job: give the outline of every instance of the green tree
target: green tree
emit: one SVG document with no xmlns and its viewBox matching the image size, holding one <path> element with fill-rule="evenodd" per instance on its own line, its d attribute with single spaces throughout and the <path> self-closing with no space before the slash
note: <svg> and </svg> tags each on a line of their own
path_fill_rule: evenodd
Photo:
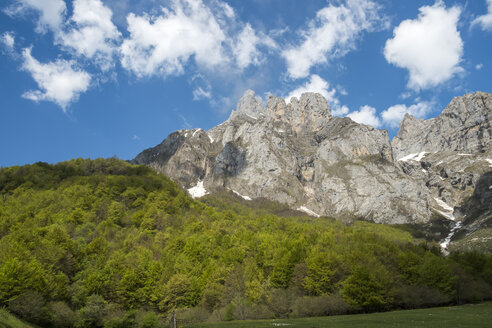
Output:
<svg viewBox="0 0 492 328">
<path fill-rule="evenodd" d="M 174 308 L 185 307 L 191 307 L 197 304 L 198 300 L 196 296 L 196 291 L 194 290 L 192 281 L 187 275 L 183 274 L 174 274 L 169 280 L 166 284 L 163 290 L 162 295 L 162 299 L 159 304 L 159 308 L 163 311 L 168 311 Z"/>
<path fill-rule="evenodd" d="M 103 319 L 106 314 L 106 309 L 107 303 L 102 296 L 95 294 L 91 294 L 87 299 L 86 303 L 77 313 L 77 317 L 76 321 L 75 326 L 81 328 L 98 327 L 102 327 L 104 324 Z"/>
<path fill-rule="evenodd" d="M 342 294 L 347 301 L 351 304 L 362 308 L 367 311 L 373 311 L 383 309 L 392 301 L 388 293 L 389 291 L 387 284 L 388 275 L 379 273 L 371 272 L 365 267 L 356 267 L 351 274 L 342 284 Z M 385 269 L 379 269 L 383 271 Z"/>
</svg>

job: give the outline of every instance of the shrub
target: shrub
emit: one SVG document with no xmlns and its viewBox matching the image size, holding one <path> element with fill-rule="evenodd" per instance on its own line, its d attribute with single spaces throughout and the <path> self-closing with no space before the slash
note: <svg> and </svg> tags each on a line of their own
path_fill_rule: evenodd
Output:
<svg viewBox="0 0 492 328">
<path fill-rule="evenodd" d="M 411 286 L 405 285 L 400 287 L 396 290 L 395 303 L 400 307 L 410 309 L 414 308 L 418 308 L 434 306 L 447 304 L 451 301 L 451 297 L 443 293 L 436 288 L 418 285 Z"/>
<path fill-rule="evenodd" d="M 310 317 L 315 316 L 338 315 L 350 313 L 354 312 L 356 309 L 345 301 L 341 295 L 337 294 L 333 294 L 326 296 L 311 296 L 300 297 L 296 299 L 292 307 L 291 312 L 291 317 Z"/>
<path fill-rule="evenodd" d="M 103 319 L 106 313 L 106 309 L 107 303 L 101 295 L 93 294 L 87 298 L 85 306 L 80 309 L 77 313 L 77 317 L 75 327 L 103 327 Z"/>
<path fill-rule="evenodd" d="M 299 290 L 295 287 L 293 288 L 285 289 L 281 288 L 277 289 L 273 289 L 270 294 L 268 305 L 269 310 L 272 312 L 275 318 L 287 318 L 292 311 L 292 307 L 296 298 L 301 295 Z"/>
<path fill-rule="evenodd" d="M 68 327 L 73 327 L 75 320 L 75 313 L 66 303 L 62 301 L 52 302 L 48 305 L 48 309 L 50 316 L 51 325 L 55 327 L 61 327 L 59 328 Z"/>
<path fill-rule="evenodd" d="M 328 315 L 328 310 L 329 304 L 328 297 L 324 296 L 307 296 L 301 297 L 296 299 L 293 305 L 292 310 L 292 317 L 308 317 L 321 316 Z"/>
<path fill-rule="evenodd" d="M 46 310 L 45 304 L 45 300 L 42 295 L 37 292 L 33 291 L 26 291 L 21 294 L 9 302 L 8 309 L 13 313 L 17 315 L 21 318 L 33 323 L 40 324 L 44 324 L 49 320 L 48 314 Z"/>
<path fill-rule="evenodd" d="M 205 308 L 201 306 L 197 306 L 197 307 L 190 308 L 186 308 L 178 309 L 175 311 L 178 322 L 183 323 L 190 323 L 203 322 L 207 320 L 209 318 L 210 314 Z"/>
</svg>

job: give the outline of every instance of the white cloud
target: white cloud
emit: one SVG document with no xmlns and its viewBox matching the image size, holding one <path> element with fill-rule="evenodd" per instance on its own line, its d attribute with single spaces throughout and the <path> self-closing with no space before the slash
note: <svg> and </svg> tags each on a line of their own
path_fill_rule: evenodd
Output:
<svg viewBox="0 0 492 328">
<path fill-rule="evenodd" d="M 112 11 L 103 4 L 101 0 L 73 0 L 73 14 L 69 21 L 65 19 L 67 9 L 64 0 L 17 0 L 17 2 L 5 9 L 6 13 L 13 16 L 25 13 L 30 10 L 36 11 L 39 15 L 37 23 L 37 30 L 44 33 L 48 29 L 52 31 L 54 35 L 55 43 L 71 51 L 76 55 L 85 57 L 92 60 L 105 71 L 114 66 L 113 57 L 114 52 L 118 49 L 117 44 L 121 38 L 121 34 L 111 20 L 112 15 Z"/>
<path fill-rule="evenodd" d="M 193 60 L 199 69 L 208 69 L 222 67 L 234 67 L 242 70 L 251 65 L 258 65 L 264 60 L 264 53 L 261 48 L 277 48 L 276 44 L 268 35 L 256 32 L 249 23 L 244 24 L 238 20 L 234 11 L 227 3 L 217 0 L 206 4 L 201 0 L 171 0 L 169 8 L 162 8 L 162 13 L 155 15 L 144 14 L 139 16 L 132 13 L 127 16 L 128 30 L 131 36 L 124 40 L 120 48 L 122 66 L 139 77 L 178 75 L 184 73 L 186 64 Z"/>
<path fill-rule="evenodd" d="M 413 20 L 404 20 L 394 30 L 393 38 L 387 40 L 384 51 L 385 58 L 388 62 L 402 68 L 408 69 L 409 73 L 408 87 L 415 90 L 426 89 L 436 86 L 450 79 L 457 73 L 463 70 L 459 65 L 463 52 L 463 42 L 457 29 L 458 21 L 462 10 L 457 7 L 446 8 L 443 2 L 439 0 L 432 6 L 421 6 L 418 18 Z"/>
<path fill-rule="evenodd" d="M 261 62 L 262 54 L 260 50 L 258 49 L 260 45 L 263 45 L 272 48 L 276 48 L 277 46 L 275 42 L 269 37 L 263 34 L 259 35 L 254 30 L 249 23 L 247 23 L 237 37 L 236 43 L 232 46 L 232 50 L 238 66 L 241 70 L 252 64 L 257 65 Z"/>
<path fill-rule="evenodd" d="M 131 71 L 139 77 L 158 75 L 166 76 L 173 74 L 179 74 L 183 72 L 185 63 L 193 56 L 199 66 L 212 67 L 228 61 L 222 50 L 222 42 L 226 39 L 225 35 L 210 9 L 203 4 L 201 0 L 172 0 L 172 10 L 163 7 L 161 16 L 153 17 L 148 15 L 138 16 L 132 13 L 127 17 L 128 27 L 130 38 L 126 39 L 121 46 L 121 61 L 124 68 Z"/>
<path fill-rule="evenodd" d="M 77 55 L 81 55 L 96 61 L 103 70 L 107 70 L 113 66 L 112 57 L 117 48 L 115 43 L 120 39 L 121 35 L 111 20 L 112 15 L 112 11 L 99 0 L 75 0 L 73 4 L 74 8 L 71 20 L 77 27 L 72 29 L 67 33 L 59 33 L 58 41 L 64 46 L 68 47 L 74 50 Z"/>
<path fill-rule="evenodd" d="M 209 90 L 205 90 L 201 87 L 199 87 L 193 90 L 193 100 L 198 101 L 198 100 L 207 99 L 211 99 L 211 91 Z"/>
<path fill-rule="evenodd" d="M 477 25 L 477 24 L 481 26 L 482 30 L 486 31 L 484 30 L 492 31 L 492 0 L 487 0 L 487 10 L 488 8 L 487 14 L 480 16 L 473 20 L 472 25 L 472 26 Z"/>
<path fill-rule="evenodd" d="M 8 49 L 6 50 L 12 51 L 14 48 L 15 42 L 15 38 L 12 32 L 4 32 L 0 37 L 0 42 Z"/>
<path fill-rule="evenodd" d="M 399 98 L 403 99 L 407 99 L 411 97 L 412 96 L 412 92 L 404 92 L 400 94 L 399 97 Z"/>
<path fill-rule="evenodd" d="M 397 128 L 405 114 L 410 114 L 418 118 L 425 118 L 428 113 L 432 111 L 432 103 L 423 101 L 413 105 L 409 106 L 402 104 L 398 104 L 390 107 L 386 110 L 381 113 L 381 116 L 384 124 L 389 126 L 393 128 Z"/>
<path fill-rule="evenodd" d="M 55 31 L 59 31 L 61 28 L 66 10 L 66 3 L 62 0 L 17 0 L 14 4 L 6 8 L 4 11 L 7 15 L 14 16 L 24 13 L 29 10 L 34 10 L 38 12 L 40 16 L 38 21 L 37 30 L 38 32 L 43 33 L 48 29 Z"/>
<path fill-rule="evenodd" d="M 65 112 L 68 105 L 72 102 L 78 99 L 79 95 L 87 90 L 90 84 L 91 77 L 87 72 L 74 68 L 74 64 L 72 61 L 60 60 L 44 64 L 32 57 L 30 48 L 25 48 L 22 53 L 23 61 L 22 69 L 29 72 L 38 85 L 40 90 L 31 90 L 24 93 L 23 97 L 37 102 L 45 100 L 58 104 Z"/>
<path fill-rule="evenodd" d="M 349 109 L 348 107 L 344 105 L 340 105 L 334 106 L 332 105 L 330 109 L 332 115 L 335 116 L 344 116 L 348 114 L 349 113 Z"/>
<path fill-rule="evenodd" d="M 342 86 L 341 85 L 337 85 L 337 90 L 340 94 L 345 96 L 349 94 L 348 93 L 346 89 Z"/>
<path fill-rule="evenodd" d="M 375 108 L 367 105 L 363 105 L 365 106 L 360 107 L 359 111 L 354 111 L 347 115 L 347 117 L 349 117 L 354 121 L 358 123 L 369 125 L 370 125 L 377 128 L 381 126 L 381 121 L 377 115 L 376 110 Z"/>
<path fill-rule="evenodd" d="M 379 5 L 369 0 L 348 0 L 345 5 L 336 6 L 330 5 L 318 11 L 315 19 L 309 22 L 307 30 L 301 32 L 304 39 L 301 45 L 283 51 L 282 55 L 287 62 L 288 72 L 289 76 L 293 78 L 302 78 L 309 75 L 311 67 L 317 64 L 326 63 L 330 57 L 337 57 L 342 56 L 355 47 L 355 41 L 363 31 L 370 31 L 374 29 L 384 21 L 379 12 Z"/>
<path fill-rule="evenodd" d="M 292 91 L 289 94 L 286 98 L 289 103 L 292 97 L 295 97 L 299 99 L 302 94 L 308 92 L 312 92 L 319 93 L 325 97 L 329 101 L 333 99 L 336 92 L 335 88 L 330 89 L 330 84 L 318 75 L 314 74 L 310 76 L 310 80 L 303 85 Z"/>
<path fill-rule="evenodd" d="M 237 63 L 240 68 L 244 68 L 248 66 L 252 63 L 254 64 L 258 64 L 260 55 L 257 46 L 259 39 L 255 32 L 252 28 L 250 24 L 247 24 L 239 35 L 237 43 L 233 50 L 236 58 Z"/>
<path fill-rule="evenodd" d="M 483 68 L 483 64 L 479 63 L 481 64 L 477 64 L 475 67 L 476 70 L 481 70 Z"/>
</svg>

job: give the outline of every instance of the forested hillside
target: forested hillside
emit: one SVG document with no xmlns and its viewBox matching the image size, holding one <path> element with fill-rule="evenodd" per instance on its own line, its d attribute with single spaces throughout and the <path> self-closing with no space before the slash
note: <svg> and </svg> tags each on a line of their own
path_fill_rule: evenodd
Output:
<svg viewBox="0 0 492 328">
<path fill-rule="evenodd" d="M 192 200 L 170 180 L 144 166 L 135 166 L 116 159 L 77 160 L 51 165 L 43 163 L 0 169 L 0 306 L 31 322 L 44 326 L 63 327 L 156 327 L 166 324 L 168 312 L 177 309 L 178 318 L 192 320 L 221 320 L 319 315 L 374 311 L 476 301 L 492 297 L 492 256 L 474 253 L 443 256 L 435 245 L 413 240 L 411 235 L 397 228 L 357 221 L 350 226 L 328 218 L 282 217 L 271 214 L 276 209 L 255 209 L 230 198 L 206 196 L 200 202 Z"/>
</svg>

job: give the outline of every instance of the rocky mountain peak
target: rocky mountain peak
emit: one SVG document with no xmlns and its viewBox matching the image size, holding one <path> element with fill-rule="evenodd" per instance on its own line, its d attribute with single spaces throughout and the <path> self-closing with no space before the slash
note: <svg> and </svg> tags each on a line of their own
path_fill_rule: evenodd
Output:
<svg viewBox="0 0 492 328">
<path fill-rule="evenodd" d="M 244 115 L 249 116 L 255 119 L 265 114 L 265 110 L 264 105 L 262 99 L 257 96 L 253 90 L 247 90 L 239 100 L 235 111 L 232 111 L 229 119 L 233 119 L 237 117 L 240 117 Z"/>
<path fill-rule="evenodd" d="M 288 103 L 282 98 L 270 95 L 268 99 L 265 107 L 261 99 L 251 90 L 247 90 L 239 101 L 236 110 L 231 113 L 229 121 L 245 119 L 261 119 L 269 121 L 271 120 L 289 125 L 291 129 L 297 133 L 307 133 L 319 131 L 325 125 L 331 117 L 330 108 L 326 100 L 321 94 L 309 92 L 302 94 L 299 99 L 293 96 Z"/>
<path fill-rule="evenodd" d="M 479 117 L 483 115 L 487 116 L 491 115 L 492 101 L 492 97 L 490 93 L 487 93 L 478 91 L 478 92 L 467 94 L 463 96 L 458 97 L 454 97 L 448 106 L 444 109 L 439 117 L 444 116 L 453 119 L 458 119 L 464 122 L 469 120 L 473 118 L 479 118 L 479 120 L 483 120 L 484 119 Z M 475 121 L 478 123 L 479 121 Z"/>
<path fill-rule="evenodd" d="M 459 151 L 469 153 L 479 153 L 484 151 L 490 147 L 492 132 L 492 127 L 491 123 L 492 115 L 492 93 L 477 92 L 472 94 L 468 94 L 461 97 L 455 97 L 439 116 L 435 118 L 427 120 L 419 119 L 407 114 L 401 122 L 397 136 L 393 139 L 392 144 L 394 155 L 398 159 L 409 154 L 423 152 Z"/>
<path fill-rule="evenodd" d="M 217 189 L 228 189 L 248 200 L 263 197 L 286 204 L 315 216 L 322 215 L 345 219 L 362 218 L 382 223 L 428 222 L 435 214 L 453 220 L 460 217 L 454 209 L 473 193 L 476 184 L 492 164 L 491 129 L 492 94 L 478 93 L 455 98 L 438 117 L 424 121 L 407 114 L 402 121 L 398 134 L 390 144 L 388 132 L 355 122 L 348 118 L 332 117 L 326 99 L 320 94 L 306 93 L 287 102 L 282 98 L 271 95 L 265 104 L 252 90 L 247 90 L 227 121 L 207 131 L 199 129 L 181 130 L 170 135 L 158 146 L 144 151 L 134 159 L 134 163 L 143 163 L 169 176 L 186 189 L 198 188 L 210 193 Z M 481 193 L 476 198 L 480 203 L 489 193 Z"/>
</svg>

